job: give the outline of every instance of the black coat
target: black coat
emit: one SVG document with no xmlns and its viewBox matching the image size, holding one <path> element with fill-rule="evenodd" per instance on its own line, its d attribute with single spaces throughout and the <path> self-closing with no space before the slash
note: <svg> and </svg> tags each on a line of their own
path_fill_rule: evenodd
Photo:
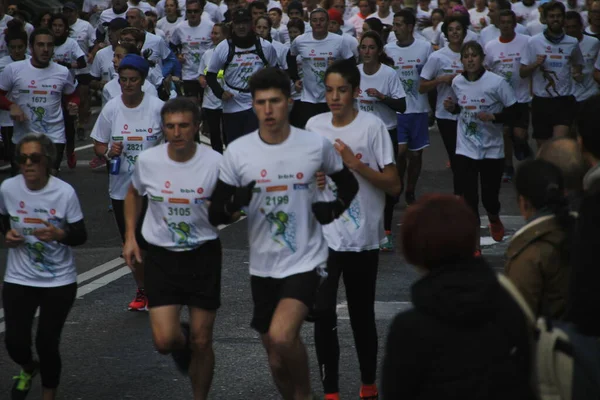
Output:
<svg viewBox="0 0 600 400">
<path fill-rule="evenodd" d="M 585 193 L 581 202 L 575 235 L 572 247 L 572 269 L 569 296 L 567 304 L 567 320 L 574 323 L 582 334 L 600 337 L 600 258 L 597 253 L 600 248 L 600 179 L 597 179 Z"/>
<path fill-rule="evenodd" d="M 384 400 L 439 399 L 476 400 L 527 400 L 535 398 L 531 383 L 531 355 L 530 338 L 525 318 L 519 307 L 498 282 L 495 272 L 481 259 L 476 259 L 457 265 L 449 265 L 435 269 L 411 286 L 414 309 L 403 312 L 395 317 L 388 335 L 382 373 L 381 393 Z"/>
</svg>

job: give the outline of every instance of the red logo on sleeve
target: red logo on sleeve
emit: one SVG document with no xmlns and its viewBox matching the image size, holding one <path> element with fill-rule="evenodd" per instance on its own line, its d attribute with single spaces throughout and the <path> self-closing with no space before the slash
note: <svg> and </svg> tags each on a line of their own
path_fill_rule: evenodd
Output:
<svg viewBox="0 0 600 400">
<path fill-rule="evenodd" d="M 165 188 L 169 189 L 171 185 L 170 181 L 166 181 L 165 184 Z"/>
<path fill-rule="evenodd" d="M 19 204 L 20 208 L 24 208 L 25 207 L 25 203 L 22 201 L 21 200 Z"/>
<path fill-rule="evenodd" d="M 262 177 L 264 178 L 267 174 L 267 172 L 264 168 L 260 173 L 261 177 Z"/>
</svg>

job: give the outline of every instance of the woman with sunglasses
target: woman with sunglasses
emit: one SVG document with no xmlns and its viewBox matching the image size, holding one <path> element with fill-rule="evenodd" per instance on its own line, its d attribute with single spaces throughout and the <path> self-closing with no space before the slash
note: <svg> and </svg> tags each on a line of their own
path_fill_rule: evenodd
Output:
<svg viewBox="0 0 600 400">
<path fill-rule="evenodd" d="M 39 371 L 41 377 L 43 400 L 55 399 L 61 372 L 61 360 L 59 350 L 61 332 L 77 293 L 77 276 L 71 247 L 83 244 L 88 239 L 79 201 L 72 186 L 50 174 L 56 155 L 55 147 L 47 136 L 30 134 L 24 137 L 16 146 L 16 159 L 22 173 L 4 181 L 0 187 L 0 226 L 9 252 L 2 294 L 5 316 L 6 332 L 5 341 L 8 353 L 12 360 L 21 366 L 21 372 L 15 378 L 11 394 L 13 399 L 24 399 L 31 387 L 32 379 Z M 34 359 L 31 351 L 32 339 L 31 334 L 34 317 L 38 307 L 40 311 L 36 339 L 36 349 L 39 360 Z"/>
</svg>

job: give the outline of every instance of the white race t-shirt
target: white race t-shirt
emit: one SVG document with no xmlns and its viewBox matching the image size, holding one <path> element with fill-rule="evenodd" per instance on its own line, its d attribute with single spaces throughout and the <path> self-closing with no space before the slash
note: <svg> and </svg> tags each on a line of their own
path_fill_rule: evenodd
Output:
<svg viewBox="0 0 600 400">
<path fill-rule="evenodd" d="M 385 194 L 383 190 L 379 189 L 359 174 L 354 173 L 359 185 L 359 191 L 347 210 L 335 221 L 322 227 L 329 247 L 334 250 L 355 252 L 378 249 L 385 237 L 383 223 L 383 214 L 385 203 Z M 379 171 L 388 165 L 394 164 L 394 149 L 386 127 L 378 117 L 360 110 L 356 117 L 350 124 L 343 127 L 336 127 L 332 125 L 332 112 L 320 114 L 309 119 L 306 125 L 307 130 L 323 135 L 333 144 L 336 139 L 340 139 L 350 147 L 356 156 L 371 169 Z M 326 189 L 320 192 L 319 200 L 324 201 L 333 201 L 336 197 L 336 185 L 328 176 Z"/>
<path fill-rule="evenodd" d="M 597 39 L 583 34 L 583 38 L 579 43 L 579 47 L 582 53 L 584 62 L 583 65 L 583 81 L 580 83 L 573 80 L 575 99 L 579 102 L 583 101 L 595 95 L 600 93 L 600 89 L 595 81 L 593 77 L 594 66 L 598 58 L 598 54 L 600 50 L 600 41 Z"/>
<path fill-rule="evenodd" d="M 302 67 L 304 76 L 302 80 L 303 86 L 301 99 L 303 102 L 316 103 L 325 103 L 325 89 L 324 78 L 325 72 L 331 61 L 335 61 L 352 58 L 354 54 L 347 41 L 340 35 L 329 33 L 324 39 L 318 40 L 314 38 L 312 33 L 306 33 L 297 37 L 290 45 L 290 53 L 292 56 L 301 55 L 303 62 Z"/>
<path fill-rule="evenodd" d="M 483 48 L 490 42 L 499 38 L 500 36 L 500 30 L 494 25 L 489 25 L 481 31 L 479 38 L 479 42 Z M 521 24 L 517 24 L 515 29 L 515 33 L 524 35 L 529 36 L 529 33 L 525 27 Z"/>
<path fill-rule="evenodd" d="M 183 17 L 178 17 L 174 22 L 170 23 L 165 16 L 157 21 L 157 28 L 161 29 L 165 34 L 165 39 L 167 43 L 170 43 L 171 37 L 175 29 L 184 19 Z"/>
<path fill-rule="evenodd" d="M 516 15 L 518 17 L 522 17 L 523 19 L 522 24 L 527 25 L 528 23 L 538 19 L 539 18 L 538 7 L 538 2 L 536 2 L 531 6 L 526 6 L 520 1 L 512 4 L 512 10 Z"/>
<path fill-rule="evenodd" d="M 120 85 L 118 75 L 104 85 L 102 92 L 102 107 L 104 107 L 110 100 L 114 98 L 122 95 L 122 90 Z M 156 89 L 146 78 L 142 87 L 142 91 L 146 94 L 158 98 L 158 94 Z"/>
<path fill-rule="evenodd" d="M 115 73 L 113 63 L 114 51 L 111 46 L 107 46 L 96 53 L 95 57 L 90 70 L 90 74 L 94 77 L 106 82 L 110 81 Z"/>
<path fill-rule="evenodd" d="M 458 120 L 456 153 L 476 160 L 485 159 L 499 159 L 504 157 L 503 125 L 491 122 L 484 122 L 477 118 L 478 113 L 483 112 L 495 114 L 517 102 L 513 89 L 504 78 L 486 70 L 483 75 L 476 81 L 470 82 L 461 74 L 454 78 L 451 89 L 455 92 L 458 104 L 461 108 Z"/>
<path fill-rule="evenodd" d="M 286 70 L 288 69 L 287 61 L 286 57 L 289 50 L 289 45 L 284 44 L 279 42 L 275 40 L 274 39 L 271 43 L 275 50 L 276 51 L 279 68 Z"/>
<path fill-rule="evenodd" d="M 109 175 L 109 194 L 111 199 L 124 200 L 128 190 L 135 164 L 140 153 L 160 143 L 163 138 L 160 112 L 164 103 L 158 98 L 145 94 L 143 100 L 136 108 L 129 108 L 125 106 L 120 96 L 114 98 L 107 103 L 100 113 L 92 131 L 90 137 L 99 142 L 108 144 L 109 149 L 113 142 L 123 142 L 123 151 L 121 157 L 119 175 Z"/>
<path fill-rule="evenodd" d="M 177 162 L 168 157 L 168 144 L 162 144 L 140 154 L 136 164 L 132 179 L 132 185 L 141 196 L 148 196 L 148 207 L 142 226 L 142 235 L 148 243 L 173 251 L 187 251 L 195 249 L 204 243 L 218 237 L 218 229 L 208 221 L 208 203 L 218 179 L 222 155 L 206 146 L 196 144 L 196 152 L 192 158 L 185 162 Z"/>
<path fill-rule="evenodd" d="M 196 80 L 199 75 L 199 67 L 202 56 L 208 49 L 212 47 L 211 32 L 214 25 L 211 21 L 203 20 L 197 27 L 191 27 L 188 21 L 181 22 L 174 31 L 170 39 L 173 44 L 182 46 L 181 51 L 185 60 L 182 64 L 182 76 L 184 80 Z"/>
<path fill-rule="evenodd" d="M 204 88 L 204 93 L 203 97 L 202 108 L 205 108 L 213 110 L 222 109 L 222 101 L 215 96 L 209 85 Z M 205 76 L 207 72 L 208 66 L 210 63 L 214 49 L 208 49 L 203 55 L 200 64 L 198 74 L 199 72 L 199 76 Z M 222 78 L 222 73 L 219 73 L 217 78 L 222 87 L 224 87 L 224 82 Z"/>
<path fill-rule="evenodd" d="M 97 28 L 101 33 L 105 33 L 106 31 L 105 23 L 108 23 L 117 18 L 126 19 L 126 14 L 128 7 L 123 13 L 117 14 L 115 13 L 112 7 L 101 12 L 98 23 Z"/>
<path fill-rule="evenodd" d="M 33 230 L 45 227 L 43 220 L 63 230 L 67 225 L 81 221 L 83 217 L 79 201 L 72 186 L 56 177 L 50 176 L 47 184 L 42 190 L 32 191 L 26 187 L 23 175 L 17 175 L 2 182 L 0 189 L 0 214 L 10 216 L 10 228 L 15 230 L 26 239 L 23 244 L 15 248 L 8 249 L 8 258 L 4 282 L 35 287 L 55 287 L 67 285 L 76 282 L 77 275 L 71 248 L 56 241 L 48 242 L 40 241 L 33 234 Z"/>
<path fill-rule="evenodd" d="M 83 57 L 85 58 L 85 53 L 81 49 L 77 42 L 73 39 L 69 37 L 63 44 L 55 47 L 53 57 L 53 61 L 58 62 L 70 64 L 76 62 L 78 58 Z M 75 78 L 75 72 L 79 70 L 75 69 L 68 69 L 72 80 Z"/>
<path fill-rule="evenodd" d="M 10 117 L 9 111 L 5 110 L 0 110 L 0 127 L 13 127 L 13 121 Z M 0 74 L 4 70 L 7 65 L 16 62 L 8 55 L 0 58 Z M 14 101 L 14 98 L 11 93 L 7 93 L 6 97 L 11 101 Z M 30 56 L 26 54 L 24 59 L 29 60 Z"/>
<path fill-rule="evenodd" d="M 543 97 L 549 97 L 568 96 L 574 94 L 574 88 L 571 70 L 571 65 L 583 65 L 583 59 L 578 40 L 566 34 L 559 44 L 554 44 L 546 39 L 543 33 L 530 37 L 528 44 L 523 53 L 521 64 L 526 65 L 531 65 L 535 63 L 537 55 L 546 55 L 547 57 L 542 65 L 534 70 L 532 77 L 532 91 L 534 96 Z"/>
<path fill-rule="evenodd" d="M 329 175 L 343 170 L 343 162 L 331 143 L 319 134 L 291 127 L 290 135 L 283 143 L 274 145 L 265 143 L 259 136 L 258 131 L 245 135 L 231 143 L 225 151 L 219 178 L 224 183 L 238 187 L 247 186 L 252 180 L 256 181 L 256 186 L 247 212 L 248 216 L 250 250 L 250 274 L 254 276 L 280 278 L 313 270 L 326 262 L 328 255 L 328 248 L 322 232 L 322 228 L 312 213 L 312 203 L 317 201 L 316 172 L 322 171 Z"/>
<path fill-rule="evenodd" d="M 445 47 L 432 53 L 423 67 L 420 75 L 421 79 L 432 80 L 440 76 L 463 73 L 463 66 L 460 57 L 460 53 L 455 53 L 449 47 Z M 435 114 L 436 118 L 451 120 L 457 120 L 457 116 L 449 112 L 445 109 L 443 104 L 445 99 L 449 98 L 456 99 L 453 91 L 450 85 L 444 83 L 437 86 L 437 92 L 436 109 Z"/>
<path fill-rule="evenodd" d="M 263 61 L 256 53 L 256 48 L 254 45 L 244 49 L 235 46 L 236 53 L 224 73 L 224 79 L 226 83 L 223 89 L 234 94 L 233 98 L 223 102 L 223 113 L 234 113 L 244 111 L 252 108 L 252 100 L 250 92 L 241 92 L 228 85 L 231 85 L 237 88 L 247 89 L 250 77 L 256 72 L 266 67 Z M 224 66 L 228 56 L 229 50 L 229 44 L 227 40 L 223 40 L 215 49 L 208 68 L 208 72 L 218 73 Z M 267 66 L 277 66 L 277 54 L 273 46 L 267 41 L 260 39 L 263 53 L 269 65 Z"/>
<path fill-rule="evenodd" d="M 0 89 L 10 93 L 28 118 L 23 122 L 14 122 L 13 143 L 17 143 L 26 135 L 33 132 L 44 134 L 54 143 L 66 143 L 62 103 L 63 94 L 70 95 L 76 90 L 77 84 L 71 77 L 68 69 L 53 62 L 46 68 L 35 68 L 29 59 L 8 64 L 0 75 Z"/>
<path fill-rule="evenodd" d="M 95 30 L 90 23 L 81 19 L 77 19 L 75 23 L 72 25 L 70 27 L 69 37 L 75 40 L 83 52 L 87 56 L 89 53 L 89 49 L 93 47 L 95 43 L 96 38 L 96 34 Z M 76 69 L 75 72 L 76 75 L 85 74 L 89 74 L 91 65 L 90 67 L 89 63 L 85 68 L 81 69 Z M 87 57 L 86 60 L 87 63 Z"/>
<path fill-rule="evenodd" d="M 367 94 L 367 89 L 373 88 L 378 90 L 382 94 L 395 99 L 405 98 L 406 96 L 403 86 L 394 69 L 386 65 L 382 64 L 377 72 L 371 75 L 367 75 L 364 71 L 364 64 L 359 64 L 358 68 L 361 74 L 359 95 L 357 99 L 359 110 L 365 113 L 370 113 L 382 120 L 387 130 L 395 129 L 397 125 L 397 119 L 396 112 L 375 97 L 372 97 Z"/>
<path fill-rule="evenodd" d="M 394 68 L 406 94 L 406 110 L 404 114 L 419 113 L 425 113 L 429 112 L 430 108 L 427 94 L 419 94 L 420 76 L 423 67 L 433 51 L 431 44 L 424 41 L 415 39 L 411 45 L 406 47 L 399 47 L 396 42 L 387 44 L 384 48 L 386 54 L 394 60 Z"/>
<path fill-rule="evenodd" d="M 480 12 L 475 8 L 470 9 L 469 12 L 471 27 L 478 34 L 484 27 L 481 22 L 481 18 L 485 20 L 485 26 L 490 25 L 490 19 L 488 16 L 488 10 L 486 6 L 482 12 Z"/>
<path fill-rule="evenodd" d="M 133 4 L 132 2 L 128 2 L 128 7 L 131 8 L 136 8 L 142 10 L 142 12 L 151 11 L 156 12 L 156 10 L 153 6 L 148 3 L 144 1 L 141 1 L 137 4 Z"/>
<path fill-rule="evenodd" d="M 513 40 L 507 43 L 503 42 L 498 38 L 488 43 L 485 48 L 485 66 L 493 72 L 503 77 L 509 82 L 517 97 L 517 102 L 522 103 L 528 103 L 531 101 L 530 82 L 530 78 L 521 78 L 519 72 L 521 64 L 521 58 L 525 49 L 528 45 L 529 37 L 521 34 L 516 34 Z"/>
</svg>

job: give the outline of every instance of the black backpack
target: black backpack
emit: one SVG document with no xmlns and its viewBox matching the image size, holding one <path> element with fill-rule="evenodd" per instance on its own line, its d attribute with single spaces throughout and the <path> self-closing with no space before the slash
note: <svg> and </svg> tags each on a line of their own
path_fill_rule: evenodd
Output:
<svg viewBox="0 0 600 400">
<path fill-rule="evenodd" d="M 235 55 L 252 54 L 256 54 L 260 58 L 263 63 L 265 68 L 269 66 L 269 63 L 266 58 L 264 54 L 260 38 L 256 35 L 254 46 L 256 48 L 252 50 L 236 51 L 235 47 L 236 47 L 232 40 L 228 39 L 227 41 L 229 48 L 228 56 L 224 65 L 222 69 L 225 72 L 228 67 L 233 59 Z M 231 88 L 240 92 L 245 93 L 249 93 L 249 88 L 240 88 L 230 85 L 225 79 L 225 73 L 223 76 L 226 84 Z"/>
</svg>

